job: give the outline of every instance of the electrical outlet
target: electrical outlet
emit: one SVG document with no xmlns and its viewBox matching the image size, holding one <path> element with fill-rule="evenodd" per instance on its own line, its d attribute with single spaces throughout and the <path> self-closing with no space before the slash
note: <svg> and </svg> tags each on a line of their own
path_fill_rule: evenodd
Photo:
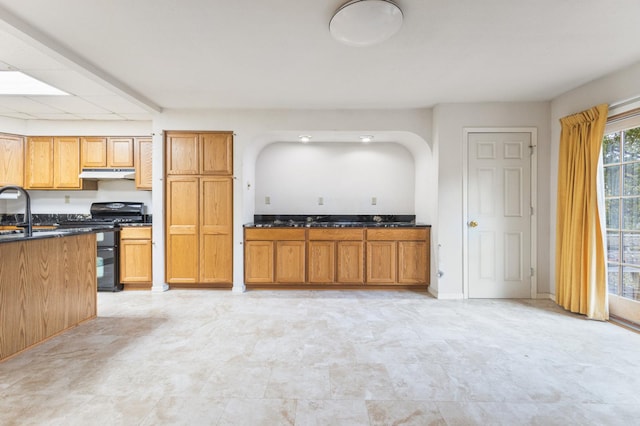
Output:
<svg viewBox="0 0 640 426">
<path fill-rule="evenodd" d="M 322 197 L 318 197 L 318 205 L 324 205 L 324 198 Z"/>
<path fill-rule="evenodd" d="M 271 203 L 271 201 L 270 196 L 265 196 L 264 202 L 266 205 L 270 205 Z"/>
<path fill-rule="evenodd" d="M 64 198 L 64 202 L 65 204 L 69 204 L 70 202 L 70 195 L 65 195 Z"/>
<path fill-rule="evenodd" d="M 377 197 L 372 197 L 371 200 L 371 205 L 377 205 Z"/>
</svg>

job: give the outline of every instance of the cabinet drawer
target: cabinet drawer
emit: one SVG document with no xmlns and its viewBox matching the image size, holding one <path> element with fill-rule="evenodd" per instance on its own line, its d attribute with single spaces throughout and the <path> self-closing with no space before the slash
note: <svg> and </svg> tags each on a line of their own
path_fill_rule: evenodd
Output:
<svg viewBox="0 0 640 426">
<path fill-rule="evenodd" d="M 152 227 L 123 227 L 121 230 L 121 239 L 152 239 Z"/>
<path fill-rule="evenodd" d="M 305 241 L 305 229 L 293 229 L 273 228 L 265 229 L 245 228 L 245 240 L 255 240 L 268 241 L 272 240 Z"/>
<path fill-rule="evenodd" d="M 309 240 L 329 240 L 333 241 L 346 240 L 363 240 L 364 236 L 364 228 L 348 228 L 350 229 L 341 228 L 339 229 L 309 229 Z"/>
<path fill-rule="evenodd" d="M 413 228 L 411 229 L 367 229 L 367 240 L 373 241 L 412 240 L 426 240 L 428 235 L 428 228 Z"/>
</svg>

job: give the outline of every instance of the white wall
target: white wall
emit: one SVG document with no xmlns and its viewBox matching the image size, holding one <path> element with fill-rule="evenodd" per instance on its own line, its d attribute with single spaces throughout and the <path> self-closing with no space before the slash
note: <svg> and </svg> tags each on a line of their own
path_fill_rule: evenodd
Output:
<svg viewBox="0 0 640 426">
<path fill-rule="evenodd" d="M 259 154 L 256 162 L 255 191 L 255 214 L 415 214 L 415 177 L 413 156 L 405 147 L 396 143 L 320 143 L 316 141 L 304 144 L 297 142 L 274 143 L 265 147 Z M 372 206 L 372 197 L 376 197 L 376 204 Z M 324 204 L 318 205 L 320 196 Z M 265 202 L 267 196 L 270 203 Z"/>
<path fill-rule="evenodd" d="M 154 290 L 163 290 L 164 278 L 164 194 L 162 177 L 163 171 L 163 131 L 174 130 L 227 130 L 234 131 L 234 249 L 234 291 L 244 290 L 243 273 L 243 223 L 252 222 L 255 211 L 255 172 L 257 157 L 264 147 L 275 142 L 294 142 L 300 134 L 325 135 L 337 135 L 345 140 L 355 141 L 360 134 L 375 134 L 377 142 L 396 142 L 406 147 L 415 159 L 415 208 L 417 219 L 429 224 L 435 216 L 435 171 L 437 167 L 432 158 L 430 145 L 431 131 L 431 110 L 427 109 L 409 110 L 218 110 L 202 111 L 166 110 L 154 117 L 153 125 L 154 157 L 153 199 L 154 241 Z M 328 140 L 323 136 L 315 140 Z"/>
<path fill-rule="evenodd" d="M 152 198 L 151 191 L 140 191 L 135 189 L 135 182 L 130 180 L 114 180 L 112 181 L 98 181 L 98 190 L 68 191 L 59 191 L 29 190 L 32 213 L 36 214 L 49 213 L 89 214 L 90 205 L 94 202 L 131 201 L 145 203 L 146 211 L 151 214 L 152 208 Z M 17 200 L 4 200 L 6 205 L 0 212 L 13 213 L 24 213 L 24 202 L 21 198 Z"/>
<path fill-rule="evenodd" d="M 566 116 L 583 111 L 594 106 L 605 103 L 610 104 L 620 103 L 634 98 L 640 100 L 640 62 L 584 85 L 566 93 L 552 100 L 551 105 L 551 117 L 550 184 L 550 209 L 551 213 L 549 250 L 550 254 L 550 273 L 549 277 L 551 294 L 555 294 L 555 245 L 557 194 L 557 174 L 560 133 L 561 129 L 559 119 Z"/>
<path fill-rule="evenodd" d="M 538 129 L 538 145 L 537 149 L 538 161 L 538 253 L 538 293 L 545 293 L 549 291 L 549 283 L 547 279 L 549 272 L 549 192 L 549 128 L 550 106 L 548 102 L 533 103 L 442 104 L 434 107 L 433 130 L 434 153 L 438 162 L 438 215 L 432 230 L 432 238 L 435 249 L 432 253 L 436 267 L 444 273 L 436 282 L 432 280 L 431 289 L 440 298 L 463 298 L 463 229 L 467 218 L 463 218 L 463 173 L 466 166 L 463 162 L 463 153 L 467 145 L 462 135 L 465 128 L 533 127 Z"/>
</svg>

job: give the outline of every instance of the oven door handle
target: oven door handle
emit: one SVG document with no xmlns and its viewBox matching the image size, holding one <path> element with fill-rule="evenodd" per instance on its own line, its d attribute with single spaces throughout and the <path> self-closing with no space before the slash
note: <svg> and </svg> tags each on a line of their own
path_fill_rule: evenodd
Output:
<svg viewBox="0 0 640 426">
<path fill-rule="evenodd" d="M 102 247 L 98 246 L 97 249 L 98 253 L 100 251 L 111 251 L 111 252 L 115 251 L 115 247 Z"/>
</svg>

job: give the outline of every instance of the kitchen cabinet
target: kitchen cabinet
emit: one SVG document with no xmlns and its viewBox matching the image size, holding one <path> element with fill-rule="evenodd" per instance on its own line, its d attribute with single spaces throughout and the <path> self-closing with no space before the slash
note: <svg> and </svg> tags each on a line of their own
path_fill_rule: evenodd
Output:
<svg viewBox="0 0 640 426">
<path fill-rule="evenodd" d="M 152 190 L 152 150 L 153 146 L 151 138 L 136 138 L 134 147 L 135 155 L 135 161 L 134 165 L 136 170 L 135 175 L 136 189 L 143 190 Z"/>
<path fill-rule="evenodd" d="M 245 229 L 245 282 L 251 284 L 304 284 L 306 267 L 305 242 L 305 229 Z"/>
<path fill-rule="evenodd" d="M 422 284 L 428 284 L 429 270 L 429 228 L 403 229 L 367 229 L 366 236 L 366 258 L 366 284 L 399 284 L 403 285 Z"/>
<path fill-rule="evenodd" d="M 198 133 L 186 132 L 168 132 L 166 136 L 166 175 L 233 175 L 233 132 L 202 132 Z"/>
<path fill-rule="evenodd" d="M 320 286 L 363 286 L 402 286 L 411 287 L 429 285 L 429 244 L 430 232 L 429 228 L 260 228 L 247 227 L 245 231 L 245 281 L 246 285 L 291 284 L 300 284 Z"/>
<path fill-rule="evenodd" d="M 167 132 L 165 141 L 166 155 L 166 247 L 166 279 L 169 284 L 186 287 L 192 286 L 229 287 L 233 282 L 233 179 L 230 168 L 216 176 L 208 172 L 213 166 L 202 167 L 204 157 L 210 154 L 207 135 L 214 135 L 216 139 L 232 142 L 232 132 Z M 219 163 L 232 164 L 232 158 L 218 158 Z M 224 150 L 224 155 L 232 155 L 231 147 Z"/>
<path fill-rule="evenodd" d="M 198 238 L 198 205 L 199 177 L 172 176 L 167 178 L 166 183 L 166 281 L 171 284 L 195 284 L 198 280 L 199 249 Z"/>
<path fill-rule="evenodd" d="M 364 229 L 360 228 L 354 229 L 309 229 L 308 234 L 308 283 L 364 284 Z"/>
<path fill-rule="evenodd" d="M 82 168 L 130 168 L 134 167 L 134 138 L 130 137 L 82 137 L 81 147 Z"/>
<path fill-rule="evenodd" d="M 29 189 L 97 189 L 97 182 L 84 181 L 79 178 L 80 168 L 80 139 L 76 137 L 28 137 L 27 141 L 26 158 L 26 178 L 25 187 Z"/>
<path fill-rule="evenodd" d="M 233 279 L 232 240 L 232 226 L 233 218 L 232 201 L 233 183 L 232 178 L 220 177 L 199 177 L 199 184 L 199 248 L 200 252 L 199 267 L 199 283 L 209 283 L 232 284 Z"/>
<path fill-rule="evenodd" d="M 24 138 L 16 135 L 0 134 L 0 187 L 9 185 L 24 186 Z"/>
<path fill-rule="evenodd" d="M 120 232 L 120 281 L 124 286 L 125 289 L 150 289 L 152 282 L 152 226 L 123 227 Z"/>
</svg>

